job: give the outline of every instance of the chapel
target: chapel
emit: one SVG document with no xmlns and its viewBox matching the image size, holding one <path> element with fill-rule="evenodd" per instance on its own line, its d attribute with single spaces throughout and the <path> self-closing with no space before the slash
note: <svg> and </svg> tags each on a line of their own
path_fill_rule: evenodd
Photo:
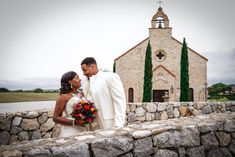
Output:
<svg viewBox="0 0 235 157">
<path fill-rule="evenodd" d="M 168 17 L 164 12 L 161 5 L 153 16 L 151 22 L 151 28 L 149 28 L 149 36 L 145 39 L 131 48 L 126 52 L 121 55 L 114 60 L 115 64 L 116 73 L 118 73 L 123 84 L 127 100 L 127 102 L 141 102 L 143 97 L 144 71 L 145 59 L 145 55 L 148 42 L 150 42 L 152 50 L 152 70 L 153 74 L 152 81 L 152 102 L 178 102 L 180 99 L 180 65 L 182 44 L 181 40 L 175 39 L 172 35 L 172 29 L 169 25 L 169 21 Z M 190 101 L 195 102 L 202 102 L 207 101 L 207 63 L 208 59 L 199 53 L 192 49 L 188 47 L 188 57 L 189 65 L 188 69 L 189 73 Z"/>
</svg>

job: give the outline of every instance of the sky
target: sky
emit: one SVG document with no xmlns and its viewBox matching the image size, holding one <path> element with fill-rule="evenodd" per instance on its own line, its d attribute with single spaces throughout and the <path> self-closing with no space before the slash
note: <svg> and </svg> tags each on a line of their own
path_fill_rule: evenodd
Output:
<svg viewBox="0 0 235 157">
<path fill-rule="evenodd" d="M 61 76 L 66 72 L 72 70 L 82 76 L 82 72 L 80 68 L 81 61 L 86 57 L 91 56 L 96 58 L 99 68 L 112 71 L 113 61 L 118 57 L 140 42 L 148 37 L 152 17 L 157 11 L 159 5 L 157 0 L 0 0 L 0 87 L 5 87 L 12 90 L 17 89 L 33 89 L 37 88 L 50 89 L 58 89 Z M 235 84 L 235 23 L 234 17 L 235 13 L 235 0 L 225 0 L 221 1 L 217 0 L 163 0 L 162 6 L 163 10 L 168 16 L 172 30 L 173 37 L 182 42 L 185 36 L 188 46 L 208 59 L 207 67 L 208 85 L 220 82 L 227 84 Z"/>
</svg>

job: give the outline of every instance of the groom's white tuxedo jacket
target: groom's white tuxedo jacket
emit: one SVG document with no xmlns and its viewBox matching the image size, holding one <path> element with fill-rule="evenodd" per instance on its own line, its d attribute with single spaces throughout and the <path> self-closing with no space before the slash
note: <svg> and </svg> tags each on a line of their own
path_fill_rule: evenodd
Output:
<svg viewBox="0 0 235 157">
<path fill-rule="evenodd" d="M 126 109 L 126 100 L 122 82 L 121 81 L 118 75 L 119 74 L 108 72 L 103 72 L 99 71 L 96 75 L 94 75 L 88 79 L 86 78 L 82 80 L 82 89 L 85 96 L 88 97 L 89 95 L 89 87 L 92 97 L 92 98 L 96 106 L 99 110 L 99 117 L 100 115 L 102 120 L 114 120 L 114 122 L 113 126 L 119 127 L 123 127 L 124 123 L 125 123 Z"/>
</svg>

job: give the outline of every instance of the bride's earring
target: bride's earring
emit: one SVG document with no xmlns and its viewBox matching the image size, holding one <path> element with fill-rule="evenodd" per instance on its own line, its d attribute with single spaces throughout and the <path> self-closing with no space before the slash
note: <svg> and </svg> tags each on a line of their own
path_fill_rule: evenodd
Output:
<svg viewBox="0 0 235 157">
<path fill-rule="evenodd" d="M 72 90 L 73 86 L 70 82 L 70 86 Z"/>
</svg>

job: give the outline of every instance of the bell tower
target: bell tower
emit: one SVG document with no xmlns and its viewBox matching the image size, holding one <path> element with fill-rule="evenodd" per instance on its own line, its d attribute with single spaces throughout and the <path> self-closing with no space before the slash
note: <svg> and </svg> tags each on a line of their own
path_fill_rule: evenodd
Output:
<svg viewBox="0 0 235 157">
<path fill-rule="evenodd" d="M 151 28 L 149 28 L 149 37 L 152 45 L 159 45 L 161 41 L 162 40 L 171 39 L 172 37 L 172 29 L 169 25 L 169 19 L 167 15 L 165 14 L 161 5 L 163 2 L 162 0 L 158 0 L 159 6 L 157 11 L 153 16 L 151 22 Z M 158 40 L 156 44 L 155 41 L 157 40 Z M 162 47 L 157 47 L 160 48 Z"/>
<path fill-rule="evenodd" d="M 169 21 L 168 17 L 164 12 L 162 8 L 163 7 L 159 7 L 157 13 L 152 17 L 152 21 L 151 22 L 152 28 L 169 28 Z"/>
<path fill-rule="evenodd" d="M 162 8 L 161 5 L 163 2 L 162 0 L 158 0 L 159 6 L 157 13 L 152 17 L 152 21 L 151 22 L 152 28 L 169 28 L 169 21 L 168 16 L 164 13 Z"/>
</svg>

